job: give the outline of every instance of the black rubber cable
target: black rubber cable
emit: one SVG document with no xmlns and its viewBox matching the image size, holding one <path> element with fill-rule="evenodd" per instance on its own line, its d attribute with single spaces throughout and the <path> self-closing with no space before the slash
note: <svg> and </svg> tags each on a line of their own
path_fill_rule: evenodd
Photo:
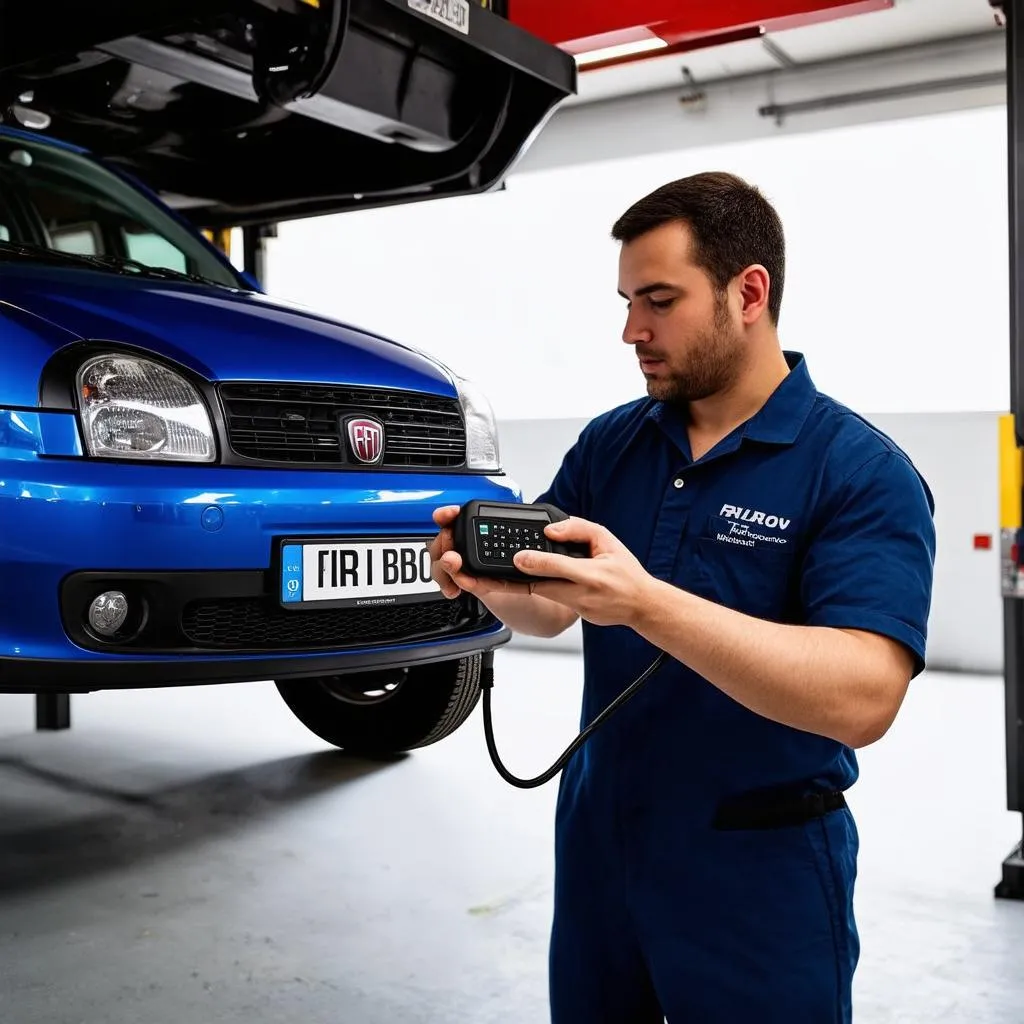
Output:
<svg viewBox="0 0 1024 1024">
<path fill-rule="evenodd" d="M 655 661 L 583 730 L 557 761 L 546 771 L 532 779 L 521 779 L 510 773 L 501 762 L 494 740 L 491 706 L 491 697 L 494 681 L 494 651 L 483 653 L 480 684 L 483 697 L 483 716 L 486 745 L 492 761 L 500 776 L 508 783 L 518 788 L 526 789 L 539 787 L 549 781 L 562 770 L 579 747 L 613 714 L 637 693 L 667 658 L 666 652 L 661 652 Z"/>
</svg>

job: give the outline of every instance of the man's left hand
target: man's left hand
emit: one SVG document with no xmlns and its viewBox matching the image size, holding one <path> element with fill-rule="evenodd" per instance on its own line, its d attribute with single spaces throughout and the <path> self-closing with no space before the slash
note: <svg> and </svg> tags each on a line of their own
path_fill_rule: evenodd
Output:
<svg viewBox="0 0 1024 1024">
<path fill-rule="evenodd" d="M 632 625 L 636 620 L 655 581 L 630 551 L 607 529 L 590 521 L 573 517 L 568 520 L 551 524 L 545 530 L 545 535 L 553 541 L 589 544 L 591 558 L 578 558 L 531 550 L 518 553 L 513 561 L 516 567 L 529 575 L 555 578 L 531 583 L 532 592 L 564 605 L 574 611 L 583 619 L 596 625 Z"/>
</svg>

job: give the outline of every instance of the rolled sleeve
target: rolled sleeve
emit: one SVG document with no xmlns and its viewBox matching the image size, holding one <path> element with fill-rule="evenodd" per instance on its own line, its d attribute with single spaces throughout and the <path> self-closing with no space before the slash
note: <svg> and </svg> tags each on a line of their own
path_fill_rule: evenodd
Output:
<svg viewBox="0 0 1024 1024">
<path fill-rule="evenodd" d="M 801 594 L 807 625 L 859 629 L 885 635 L 905 645 L 915 656 L 914 676 L 924 670 L 935 556 L 934 502 L 930 490 L 910 462 L 899 452 L 887 451 L 870 459 L 846 480 L 839 493 L 835 509 L 808 545 L 801 582 Z"/>
</svg>

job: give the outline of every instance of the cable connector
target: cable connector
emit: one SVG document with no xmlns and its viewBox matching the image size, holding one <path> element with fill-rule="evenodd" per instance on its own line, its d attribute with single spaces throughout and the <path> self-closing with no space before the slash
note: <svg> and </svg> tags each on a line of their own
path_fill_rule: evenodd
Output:
<svg viewBox="0 0 1024 1024">
<path fill-rule="evenodd" d="M 481 690 L 489 690 L 493 688 L 494 682 L 494 665 L 495 651 L 492 649 L 483 652 L 481 658 L 481 668 L 479 685 Z"/>
</svg>

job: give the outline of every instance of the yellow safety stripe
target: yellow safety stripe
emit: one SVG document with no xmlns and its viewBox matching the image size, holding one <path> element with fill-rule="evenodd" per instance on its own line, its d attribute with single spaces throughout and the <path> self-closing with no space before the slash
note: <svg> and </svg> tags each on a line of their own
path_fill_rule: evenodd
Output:
<svg viewBox="0 0 1024 1024">
<path fill-rule="evenodd" d="M 1002 530 L 1015 530 L 1021 528 L 1022 518 L 1022 488 L 1024 488 L 1024 466 L 1021 449 L 1018 447 L 1014 427 L 1014 418 L 1012 414 L 1003 414 L 999 420 L 1000 494 L 1000 524 Z"/>
</svg>

